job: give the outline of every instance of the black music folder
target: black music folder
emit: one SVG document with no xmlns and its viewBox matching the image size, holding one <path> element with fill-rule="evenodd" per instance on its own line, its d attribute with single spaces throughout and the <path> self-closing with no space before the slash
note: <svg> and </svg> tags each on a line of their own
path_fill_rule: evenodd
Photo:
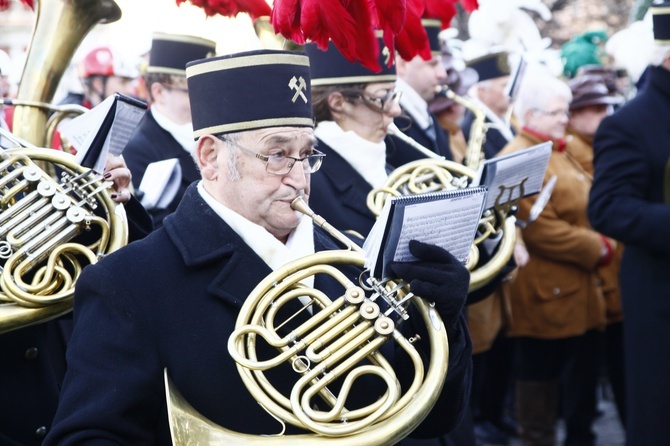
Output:
<svg viewBox="0 0 670 446">
<path fill-rule="evenodd" d="M 409 241 L 413 239 L 439 246 L 445 249 L 462 262 L 466 263 L 480 221 L 487 192 L 486 187 L 472 187 L 463 189 L 449 190 L 424 194 L 393 197 L 388 201 L 364 243 L 363 249 L 366 255 L 366 265 L 372 276 L 380 279 L 386 277 L 388 264 L 393 261 L 408 261 L 417 260 L 409 251 Z"/>
<path fill-rule="evenodd" d="M 486 186 L 489 192 L 484 209 L 493 209 L 497 199 L 500 205 L 540 192 L 552 150 L 552 142 L 544 142 L 506 155 L 486 160 L 480 167 L 477 175 L 473 181 L 473 185 Z"/>
<path fill-rule="evenodd" d="M 66 123 L 60 132 L 76 150 L 76 161 L 81 165 L 92 169 L 101 174 L 104 170 L 108 153 L 116 156 L 120 155 L 146 111 L 148 105 L 143 102 L 115 92 L 96 107 Z"/>
</svg>

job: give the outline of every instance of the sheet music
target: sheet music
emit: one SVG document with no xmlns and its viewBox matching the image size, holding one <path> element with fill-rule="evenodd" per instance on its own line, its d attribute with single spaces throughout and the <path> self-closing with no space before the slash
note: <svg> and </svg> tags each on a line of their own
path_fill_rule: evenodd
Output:
<svg viewBox="0 0 670 446">
<path fill-rule="evenodd" d="M 486 196 L 486 189 L 482 187 L 475 187 L 413 196 L 393 197 L 385 207 L 365 242 L 363 248 L 366 253 L 366 267 L 372 269 L 374 277 L 385 277 L 388 272 L 385 268 L 390 261 L 410 261 L 417 260 L 409 251 L 409 241 L 414 239 L 439 246 L 445 249 L 465 264 L 469 254 L 481 216 Z"/>
<path fill-rule="evenodd" d="M 476 184 L 486 185 L 489 191 L 485 206 L 485 210 L 493 207 L 499 195 L 501 185 L 507 188 L 500 200 L 501 204 L 520 198 L 520 187 L 515 187 L 509 191 L 511 187 L 520 184 L 524 179 L 524 197 L 540 192 L 552 149 L 552 142 L 546 142 L 503 156 L 485 161 L 480 170 L 480 176 L 475 180 Z"/>
<path fill-rule="evenodd" d="M 120 155 L 135 131 L 146 110 L 135 105 L 122 100 L 118 100 L 117 104 L 114 122 L 109 137 L 109 153 L 115 156 Z"/>
<path fill-rule="evenodd" d="M 114 97 L 110 96 L 97 106 L 90 110 L 64 123 L 59 131 L 64 138 L 77 150 L 76 161 L 80 164 L 88 148 L 91 144 L 103 120 L 110 110 L 114 102 Z"/>
<path fill-rule="evenodd" d="M 73 119 L 63 126 L 61 133 L 77 150 L 75 160 L 82 166 L 92 168 L 95 172 L 102 173 L 105 167 L 108 154 L 118 156 L 123 150 L 146 110 L 146 103 L 115 93 L 107 98 L 97 106 L 83 114 Z"/>
</svg>

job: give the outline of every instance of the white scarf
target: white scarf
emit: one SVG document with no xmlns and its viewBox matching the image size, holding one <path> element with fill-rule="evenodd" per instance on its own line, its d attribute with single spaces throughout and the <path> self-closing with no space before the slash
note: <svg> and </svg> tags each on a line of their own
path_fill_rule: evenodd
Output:
<svg viewBox="0 0 670 446">
<path fill-rule="evenodd" d="M 323 121 L 318 124 L 314 132 L 316 137 L 321 140 L 341 156 L 374 188 L 382 186 L 385 182 L 387 178 L 386 165 L 386 145 L 384 141 L 376 143 L 367 140 L 361 137 L 353 131 L 344 131 L 338 124 L 333 121 Z"/>
<path fill-rule="evenodd" d="M 281 267 L 287 263 L 315 252 L 314 244 L 312 219 L 304 214 L 298 226 L 289 236 L 285 245 L 262 227 L 248 220 L 239 214 L 219 202 L 206 191 L 201 180 L 197 185 L 197 189 L 204 200 L 245 242 L 273 271 Z M 311 276 L 301 282 L 308 286 L 313 287 L 314 278 Z"/>
<path fill-rule="evenodd" d="M 193 127 L 191 122 L 181 125 L 176 124 L 167 117 L 158 111 L 156 107 L 151 107 L 150 110 L 158 125 L 171 134 L 176 141 L 182 146 L 184 150 L 190 154 L 194 153 L 195 147 L 195 143 L 193 135 Z"/>
<path fill-rule="evenodd" d="M 433 123 L 429 114 L 427 102 L 408 84 L 399 77 L 396 81 L 396 90 L 401 91 L 400 104 L 403 109 L 413 118 L 414 123 L 422 129 L 426 129 Z"/>
</svg>

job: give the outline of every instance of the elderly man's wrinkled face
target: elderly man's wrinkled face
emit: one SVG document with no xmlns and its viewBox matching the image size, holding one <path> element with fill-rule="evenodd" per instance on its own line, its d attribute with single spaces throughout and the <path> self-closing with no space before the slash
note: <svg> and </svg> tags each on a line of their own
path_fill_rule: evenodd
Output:
<svg viewBox="0 0 670 446">
<path fill-rule="evenodd" d="M 301 162 L 296 162 L 288 174 L 280 175 L 269 173 L 266 169 L 267 163 L 250 152 L 254 152 L 263 156 L 282 155 L 297 158 L 303 158 L 312 153 L 315 142 L 312 128 L 286 127 L 276 127 L 238 133 L 231 142 L 224 141 L 212 136 L 204 136 L 198 143 L 197 155 L 205 188 L 215 199 L 252 222 L 263 227 L 281 241 L 285 241 L 291 231 L 297 227 L 302 215 L 290 208 L 291 201 L 297 196 L 303 196 L 306 202 L 309 196 L 310 174 L 306 172 Z"/>
</svg>

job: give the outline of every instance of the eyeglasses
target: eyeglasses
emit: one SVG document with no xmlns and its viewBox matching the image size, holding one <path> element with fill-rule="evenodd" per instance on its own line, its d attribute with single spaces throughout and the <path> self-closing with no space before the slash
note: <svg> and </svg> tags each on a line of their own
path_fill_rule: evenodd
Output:
<svg viewBox="0 0 670 446">
<path fill-rule="evenodd" d="M 361 98 L 367 103 L 372 105 L 382 111 L 388 110 L 393 104 L 398 104 L 402 93 L 401 91 L 392 91 L 380 97 L 374 97 L 366 95 L 364 90 L 353 90 L 345 90 L 340 93 L 351 98 Z"/>
<path fill-rule="evenodd" d="M 558 110 L 548 111 L 540 109 L 534 108 L 533 110 L 539 113 L 555 118 L 565 116 L 566 118 L 570 118 L 571 117 L 571 113 L 569 111 L 561 109 Z"/>
<path fill-rule="evenodd" d="M 275 175 L 283 176 L 289 174 L 296 163 L 301 162 L 304 173 L 309 174 L 316 172 L 321 166 L 323 159 L 326 155 L 313 148 L 312 153 L 302 158 L 291 157 L 279 154 L 273 154 L 268 156 L 255 152 L 240 145 L 225 137 L 218 137 L 220 140 L 232 145 L 251 155 L 255 156 L 266 164 L 266 172 Z"/>
<path fill-rule="evenodd" d="M 188 94 L 188 88 L 177 87 L 177 86 L 160 83 L 161 86 L 169 91 L 176 91 Z"/>
</svg>

